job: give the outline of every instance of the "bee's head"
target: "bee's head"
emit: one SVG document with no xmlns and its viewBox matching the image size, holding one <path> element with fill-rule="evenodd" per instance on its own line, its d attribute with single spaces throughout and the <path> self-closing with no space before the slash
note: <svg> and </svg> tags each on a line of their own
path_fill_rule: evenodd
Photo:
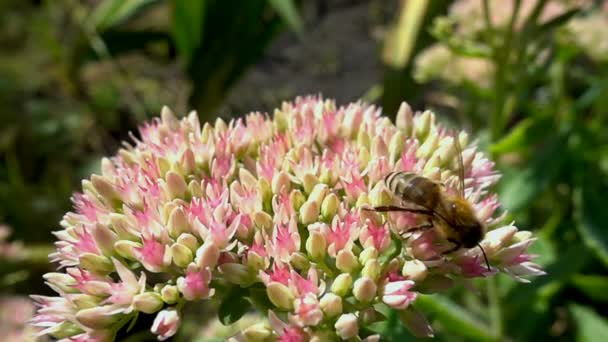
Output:
<svg viewBox="0 0 608 342">
<path fill-rule="evenodd" d="M 471 222 L 464 226 L 460 228 L 463 233 L 461 242 L 465 248 L 472 248 L 476 246 L 482 240 L 483 236 L 484 229 L 481 223 L 476 220 L 473 221 L 475 222 Z"/>
</svg>

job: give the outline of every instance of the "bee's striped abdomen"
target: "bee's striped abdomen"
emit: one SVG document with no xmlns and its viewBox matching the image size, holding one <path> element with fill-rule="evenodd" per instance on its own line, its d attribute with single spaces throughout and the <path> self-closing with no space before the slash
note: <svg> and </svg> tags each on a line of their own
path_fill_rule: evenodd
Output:
<svg viewBox="0 0 608 342">
<path fill-rule="evenodd" d="M 440 190 L 437 184 L 427 178 L 411 172 L 392 172 L 387 175 L 384 180 L 387 187 L 395 196 L 404 201 L 409 202 L 428 208 L 433 208 L 437 205 L 440 195 Z"/>
</svg>

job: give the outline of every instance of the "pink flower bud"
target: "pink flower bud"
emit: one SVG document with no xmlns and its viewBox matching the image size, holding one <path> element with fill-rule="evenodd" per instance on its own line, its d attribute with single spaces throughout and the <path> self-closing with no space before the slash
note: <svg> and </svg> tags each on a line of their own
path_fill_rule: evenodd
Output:
<svg viewBox="0 0 608 342">
<path fill-rule="evenodd" d="M 167 339 L 174 335 L 177 331 L 181 323 L 181 319 L 178 311 L 173 308 L 169 308 L 161 311 L 157 314 L 155 319 L 151 328 L 151 332 L 156 335 L 158 335 L 158 339 L 162 341 Z"/>
<path fill-rule="evenodd" d="M 204 299 L 208 298 L 214 294 L 214 289 L 209 289 L 209 283 L 211 279 L 211 273 L 208 268 L 200 269 L 194 264 L 190 264 L 187 268 L 186 275 L 177 279 L 177 287 L 183 295 L 185 299 L 189 300 Z"/>
<path fill-rule="evenodd" d="M 401 281 L 389 282 L 384 286 L 383 291 L 382 301 L 389 306 L 395 309 L 400 310 L 405 309 L 416 297 L 416 293 L 408 291 L 414 284 L 414 282 L 409 280 L 403 280 Z"/>
</svg>

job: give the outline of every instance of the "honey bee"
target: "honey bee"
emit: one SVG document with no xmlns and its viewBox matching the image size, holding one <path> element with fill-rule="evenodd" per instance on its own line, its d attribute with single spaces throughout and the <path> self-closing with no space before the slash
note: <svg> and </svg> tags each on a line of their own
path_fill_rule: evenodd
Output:
<svg viewBox="0 0 608 342">
<path fill-rule="evenodd" d="M 408 232 L 419 230 L 433 229 L 444 239 L 453 244 L 453 247 L 442 253 L 447 255 L 463 247 L 468 248 L 480 247 L 488 269 L 491 269 L 485 252 L 480 244 L 485 231 L 484 225 L 476 216 L 472 206 L 465 197 L 464 190 L 464 170 L 461 147 L 457 136 L 454 136 L 454 144 L 457 154 L 459 185 L 457 194 L 447 193 L 442 184 L 412 172 L 392 172 L 385 176 L 384 181 L 387 187 L 405 206 L 382 206 L 366 209 L 379 212 L 410 212 L 420 214 L 428 217 L 428 222 L 419 226 L 410 228 Z"/>
</svg>

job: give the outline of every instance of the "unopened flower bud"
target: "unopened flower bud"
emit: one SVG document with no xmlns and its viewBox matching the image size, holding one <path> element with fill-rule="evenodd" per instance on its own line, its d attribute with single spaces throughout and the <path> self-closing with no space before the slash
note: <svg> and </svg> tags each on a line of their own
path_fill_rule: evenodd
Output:
<svg viewBox="0 0 608 342">
<path fill-rule="evenodd" d="M 336 294 L 343 297 L 349 293 L 352 287 L 353 283 L 352 276 L 348 273 L 342 273 L 336 277 L 334 281 L 331 286 L 331 291 Z"/>
<path fill-rule="evenodd" d="M 309 236 L 306 242 L 306 250 L 310 256 L 314 260 L 320 260 L 325 257 L 327 245 L 326 240 L 324 236 L 321 232 L 317 231 L 312 231 Z"/>
<path fill-rule="evenodd" d="M 433 153 L 437 148 L 439 140 L 439 135 L 434 133 L 433 133 L 426 139 L 418 149 L 416 152 L 416 156 L 419 158 L 423 158 L 428 159 Z"/>
<path fill-rule="evenodd" d="M 376 295 L 377 287 L 374 281 L 367 277 L 363 277 L 358 279 L 354 282 L 353 289 L 353 294 L 358 301 L 365 303 L 370 302 L 374 299 Z"/>
<path fill-rule="evenodd" d="M 369 198 L 371 206 L 381 206 L 388 205 L 392 204 L 393 196 L 382 182 L 377 182 L 369 193 Z"/>
<path fill-rule="evenodd" d="M 315 185 L 319 184 L 319 180 L 317 176 L 311 173 L 306 173 L 301 179 L 305 194 L 310 194 L 312 191 Z"/>
<path fill-rule="evenodd" d="M 338 198 L 334 193 L 329 193 L 324 199 L 321 206 L 321 214 L 323 221 L 329 222 L 336 214 L 340 204 L 340 200 Z"/>
<path fill-rule="evenodd" d="M 340 250 L 336 257 L 336 267 L 341 271 L 346 273 L 350 273 L 356 270 L 359 266 L 357 258 L 350 250 Z"/>
<path fill-rule="evenodd" d="M 399 108 L 396 118 L 396 126 L 408 136 L 411 135 L 413 127 L 413 112 L 411 108 L 408 103 L 402 102 Z"/>
<path fill-rule="evenodd" d="M 289 262 L 292 266 L 298 270 L 303 271 L 307 271 L 310 267 L 310 263 L 308 259 L 303 253 L 297 252 L 298 253 L 293 253 L 290 257 Z"/>
<path fill-rule="evenodd" d="M 162 308 L 164 304 L 162 299 L 160 295 L 154 292 L 143 292 L 145 293 L 138 294 L 134 296 L 132 304 L 134 308 L 138 311 L 149 314 L 154 313 L 158 311 Z"/>
<path fill-rule="evenodd" d="M 274 194 L 278 194 L 284 192 L 289 192 L 290 185 L 290 181 L 289 177 L 286 172 L 282 171 L 280 171 L 275 174 L 272 180 L 272 191 Z"/>
<path fill-rule="evenodd" d="M 387 158 L 389 157 L 389 151 L 385 141 L 384 140 L 381 136 L 377 136 L 373 139 L 371 149 L 371 157 L 372 159 Z"/>
<path fill-rule="evenodd" d="M 367 165 L 370 163 L 371 157 L 370 153 L 367 147 L 366 146 L 362 146 L 359 148 L 358 155 L 358 160 L 359 158 L 360 165 Z"/>
<path fill-rule="evenodd" d="M 329 188 L 327 184 L 319 183 L 314 186 L 312 191 L 309 196 L 307 201 L 311 201 L 316 203 L 320 208 L 326 195 L 329 189 Z"/>
<path fill-rule="evenodd" d="M 225 263 L 218 266 L 220 271 L 226 280 L 232 283 L 242 285 L 248 285 L 255 279 L 246 265 L 241 264 L 237 263 Z"/>
<path fill-rule="evenodd" d="M 91 182 L 94 188 L 100 196 L 102 196 L 107 203 L 114 205 L 116 201 L 120 201 L 120 197 L 119 194 L 112 183 L 107 177 L 96 175 L 92 175 Z"/>
<path fill-rule="evenodd" d="M 136 232 L 130 224 L 126 216 L 122 214 L 113 213 L 109 215 L 110 219 L 110 223 L 120 239 L 133 240 L 137 238 Z"/>
<path fill-rule="evenodd" d="M 246 264 L 250 269 L 255 270 L 259 270 L 264 269 L 267 265 L 266 259 L 263 257 L 254 252 L 251 252 L 247 254 Z"/>
<path fill-rule="evenodd" d="M 406 137 L 402 132 L 403 131 L 397 131 L 393 136 L 390 141 L 389 146 L 389 157 L 390 162 L 393 162 L 397 160 L 400 156 L 402 152 L 405 143 Z"/>
<path fill-rule="evenodd" d="M 76 316 L 76 320 L 83 325 L 89 328 L 99 330 L 107 328 L 122 319 L 122 315 L 115 314 L 111 311 L 115 311 L 117 309 L 115 307 L 108 305 L 103 306 L 99 306 L 91 308 L 84 309 L 77 312 Z"/>
<path fill-rule="evenodd" d="M 110 230 L 108 226 L 98 223 L 93 226 L 92 232 L 93 238 L 94 236 L 95 241 L 105 256 L 110 256 L 113 254 L 113 246 L 118 238 L 116 234 L 111 230 Z"/>
<path fill-rule="evenodd" d="M 168 304 L 173 304 L 177 302 L 179 298 L 179 291 L 176 285 L 166 285 L 160 290 L 161 297 L 164 302 Z"/>
<path fill-rule="evenodd" d="M 383 289 L 382 301 L 389 306 L 393 308 L 398 310 L 402 310 L 406 308 L 416 297 L 416 292 L 410 292 L 409 290 L 414 284 L 414 282 L 410 280 L 402 280 L 386 283 Z"/>
<path fill-rule="evenodd" d="M 243 330 L 242 335 L 244 338 L 245 342 L 250 342 L 265 341 L 272 335 L 272 331 L 266 322 L 254 324 L 248 327 Z"/>
<path fill-rule="evenodd" d="M 181 320 L 178 311 L 172 308 L 166 309 L 159 312 L 156 317 L 151 328 L 151 332 L 156 335 L 158 335 L 158 340 L 165 340 L 174 335 L 177 331 L 181 323 Z"/>
<path fill-rule="evenodd" d="M 188 184 L 187 192 L 192 196 L 190 197 L 195 197 L 200 198 L 204 196 L 204 192 L 201 186 L 201 182 L 196 180 L 191 180 Z"/>
<path fill-rule="evenodd" d="M 434 121 L 435 119 L 434 114 L 430 111 L 426 109 L 420 116 L 416 118 L 415 126 L 415 134 L 419 141 L 425 141 L 430 132 L 434 125 Z"/>
<path fill-rule="evenodd" d="M 342 313 L 343 308 L 342 307 L 342 298 L 335 294 L 330 292 L 325 294 L 320 301 L 320 306 L 323 312 L 329 317 L 333 317 L 338 315 Z"/>
<path fill-rule="evenodd" d="M 523 241 L 530 240 L 532 237 L 532 232 L 528 231 L 518 231 L 514 236 L 514 240 L 517 242 L 521 242 Z"/>
<path fill-rule="evenodd" d="M 74 293 L 79 291 L 73 286 L 77 285 L 76 280 L 69 275 L 64 273 L 50 272 L 51 273 L 46 273 L 43 277 L 47 282 L 67 293 Z"/>
<path fill-rule="evenodd" d="M 167 226 L 169 233 L 172 237 L 178 237 L 180 234 L 188 232 L 189 228 L 188 221 L 186 214 L 181 207 L 175 207 L 171 212 L 169 216 L 169 221 Z"/>
<path fill-rule="evenodd" d="M 488 255 L 492 255 L 496 253 L 500 248 L 508 244 L 518 232 L 520 234 L 514 226 L 509 225 L 492 230 L 486 233 L 484 238 L 481 244 L 485 251 Z"/>
<path fill-rule="evenodd" d="M 282 132 L 286 130 L 288 128 L 288 124 L 287 115 L 282 111 L 278 109 L 275 109 L 273 116 L 273 120 L 278 132 Z"/>
<path fill-rule="evenodd" d="M 167 106 L 163 106 L 161 110 L 161 121 L 164 126 L 172 130 L 177 130 L 179 127 L 179 122 L 177 118 L 175 116 L 172 110 Z"/>
<path fill-rule="evenodd" d="M 364 147 L 368 149 L 369 150 L 371 144 L 371 140 L 369 134 L 364 130 L 359 130 L 358 134 L 357 135 L 357 145 L 360 147 Z"/>
<path fill-rule="evenodd" d="M 183 233 L 178 237 L 177 242 L 187 247 L 194 253 L 196 252 L 199 247 L 199 244 L 197 239 L 194 235 L 187 233 Z"/>
<path fill-rule="evenodd" d="M 173 171 L 169 171 L 166 175 L 167 188 L 170 194 L 174 197 L 183 198 L 186 193 L 187 189 L 187 185 L 182 176 Z"/>
<path fill-rule="evenodd" d="M 101 301 L 99 297 L 93 295 L 83 294 L 74 294 L 74 295 L 70 297 L 71 302 L 78 308 L 81 310 L 90 308 L 99 307 Z"/>
<path fill-rule="evenodd" d="M 361 272 L 362 275 L 371 279 L 375 281 L 377 281 L 382 271 L 382 267 L 377 259 L 369 259 L 365 264 Z"/>
<path fill-rule="evenodd" d="M 320 210 L 319 206 L 316 202 L 312 201 L 306 201 L 302 206 L 299 211 L 300 215 L 300 222 L 305 225 L 307 225 L 317 221 L 319 216 L 319 212 Z"/>
<path fill-rule="evenodd" d="M 272 229 L 273 225 L 272 218 L 269 214 L 263 211 L 259 211 L 254 214 L 254 221 L 256 226 L 263 229 L 264 230 L 268 231 Z"/>
<path fill-rule="evenodd" d="M 382 314 L 378 313 L 374 308 L 375 307 L 369 307 L 365 309 L 364 309 L 359 312 L 359 318 L 362 324 L 368 325 L 379 321 L 385 318 Z"/>
<path fill-rule="evenodd" d="M 358 335 L 358 331 L 359 329 L 358 325 L 357 318 L 353 313 L 350 313 L 341 315 L 334 325 L 334 327 L 339 337 L 345 340 L 352 338 Z"/>
<path fill-rule="evenodd" d="M 79 263 L 82 268 L 97 274 L 107 274 L 113 271 L 114 267 L 111 261 L 107 257 L 101 256 L 91 253 L 82 253 L 79 258 Z"/>
<path fill-rule="evenodd" d="M 142 244 L 127 240 L 119 240 L 114 244 L 114 248 L 117 253 L 122 257 L 132 260 L 137 260 L 136 254 L 136 250 L 142 248 Z"/>
<path fill-rule="evenodd" d="M 286 310 L 293 310 L 293 305 L 294 297 L 289 288 L 281 283 L 277 282 L 272 282 L 266 287 L 268 297 L 271 302 L 276 306 L 281 309 Z"/>
<path fill-rule="evenodd" d="M 289 200 L 293 207 L 295 211 L 299 210 L 306 200 L 306 198 L 302 193 L 302 192 L 298 190 L 295 190 L 290 193 Z"/>
<path fill-rule="evenodd" d="M 215 244 L 211 243 L 204 243 L 196 252 L 196 263 L 199 267 L 203 268 L 208 267 L 212 268 L 216 266 L 220 256 L 220 250 Z"/>
<path fill-rule="evenodd" d="M 415 259 L 411 260 L 405 261 L 404 265 L 402 269 L 402 274 L 407 278 L 416 281 L 421 281 L 426 277 L 427 273 L 427 268 L 425 264 L 419 260 Z"/>
<path fill-rule="evenodd" d="M 260 177 L 257 182 L 257 191 L 260 196 L 261 194 L 262 206 L 263 210 L 267 211 L 271 211 L 272 207 L 272 199 L 273 195 L 271 186 L 270 185 L 266 179 L 262 177 Z"/>
<path fill-rule="evenodd" d="M 364 265 L 365 265 L 367 261 L 373 259 L 377 259 L 378 257 L 378 252 L 376 248 L 372 246 L 369 246 L 364 249 L 359 255 L 359 262 Z"/>
<path fill-rule="evenodd" d="M 364 192 L 362 192 L 357 199 L 356 204 L 355 203 L 356 208 L 360 208 L 365 206 L 369 207 L 370 205 L 370 200 L 368 194 Z"/>
<path fill-rule="evenodd" d="M 195 157 L 193 151 L 189 148 L 184 151 L 184 152 L 181 159 L 181 171 L 184 175 L 188 175 L 192 174 L 195 170 L 196 168 L 196 164 Z"/>
<path fill-rule="evenodd" d="M 171 254 L 173 258 L 173 262 L 179 267 L 185 268 L 193 259 L 193 254 L 189 248 L 185 246 L 178 243 L 174 243 L 171 247 Z"/>
</svg>

